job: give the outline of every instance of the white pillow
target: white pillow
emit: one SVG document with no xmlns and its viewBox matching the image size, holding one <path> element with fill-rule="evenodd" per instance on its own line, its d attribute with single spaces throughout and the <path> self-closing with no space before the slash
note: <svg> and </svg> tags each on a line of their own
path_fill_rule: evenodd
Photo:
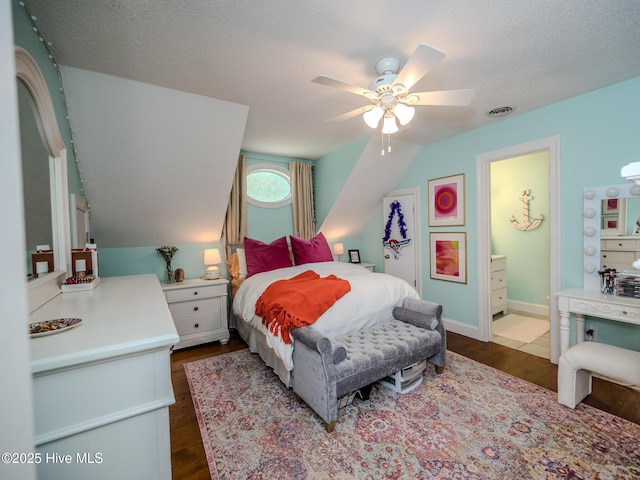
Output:
<svg viewBox="0 0 640 480">
<path fill-rule="evenodd" d="M 238 256 L 239 266 L 239 278 L 243 279 L 246 278 L 247 274 L 247 266 L 245 254 L 245 250 L 242 248 L 237 248 L 236 252 Z"/>
</svg>

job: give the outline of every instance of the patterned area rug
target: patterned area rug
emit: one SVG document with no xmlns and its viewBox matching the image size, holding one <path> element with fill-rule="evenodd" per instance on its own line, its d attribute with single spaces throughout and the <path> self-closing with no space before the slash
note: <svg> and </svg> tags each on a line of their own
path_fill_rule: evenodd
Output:
<svg viewBox="0 0 640 480">
<path fill-rule="evenodd" d="M 191 391 L 211 472 L 212 479 L 427 479 L 504 479 L 509 478 L 558 479 L 640 479 L 640 426 L 583 404 L 572 410 L 557 404 L 555 393 L 450 352 L 444 374 L 436 375 L 432 366 L 425 371 L 425 381 L 411 393 L 402 395 L 380 386 L 374 387 L 369 401 L 356 400 L 342 410 L 334 433 L 326 433 L 322 422 L 309 407 L 297 402 L 294 396 L 259 358 L 245 349 L 184 365 Z"/>
</svg>

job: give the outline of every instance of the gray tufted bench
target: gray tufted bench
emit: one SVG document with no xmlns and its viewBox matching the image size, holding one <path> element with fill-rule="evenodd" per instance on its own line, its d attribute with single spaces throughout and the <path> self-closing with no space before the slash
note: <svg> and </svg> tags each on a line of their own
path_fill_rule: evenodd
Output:
<svg viewBox="0 0 640 480">
<path fill-rule="evenodd" d="M 326 431 L 332 432 L 339 414 L 338 402 L 341 397 L 370 385 L 408 366 L 426 359 L 437 367 L 437 372 L 441 373 L 446 361 L 446 335 L 441 318 L 442 306 L 432 302 L 407 298 L 401 307 L 394 308 L 393 320 L 331 339 L 308 327 L 293 329 L 292 334 L 295 340 L 293 355 L 294 368 L 291 385 L 295 394 L 303 400 L 324 420 Z"/>
</svg>

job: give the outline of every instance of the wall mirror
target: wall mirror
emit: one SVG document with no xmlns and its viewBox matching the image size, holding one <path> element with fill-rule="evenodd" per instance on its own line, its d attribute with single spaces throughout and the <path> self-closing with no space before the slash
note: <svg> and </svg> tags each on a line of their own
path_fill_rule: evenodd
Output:
<svg viewBox="0 0 640 480">
<path fill-rule="evenodd" d="M 43 157 L 28 159 L 28 166 L 23 166 L 23 170 L 29 174 L 37 169 L 39 178 L 37 185 L 31 183 L 35 178 L 25 179 L 25 225 L 30 224 L 25 233 L 27 242 L 40 241 L 35 239 L 46 236 L 41 231 L 50 227 L 50 245 L 53 250 L 53 272 L 35 278 L 28 282 L 29 313 L 33 311 L 61 292 L 58 284 L 63 282 L 68 274 L 71 258 L 66 146 L 60 134 L 51 97 L 44 78 L 36 62 L 26 50 L 17 47 L 15 51 L 16 72 L 18 87 L 18 100 L 27 102 L 33 112 L 31 120 L 25 113 L 25 123 L 33 122 L 43 149 L 28 149 L 27 154 Z M 27 244 L 25 250 L 25 258 L 36 245 Z M 34 209 L 37 211 L 35 220 L 30 218 Z M 48 196 L 45 188 L 41 185 L 48 182 Z M 23 109 L 21 105 L 21 128 L 22 124 Z M 35 202 L 35 207 L 29 206 Z"/>
<path fill-rule="evenodd" d="M 584 220 L 583 234 L 584 242 L 584 256 L 583 267 L 584 271 L 583 288 L 589 290 L 600 290 L 600 277 L 598 273 L 600 269 L 601 241 L 603 237 L 633 236 L 640 214 L 640 185 L 625 182 L 625 184 L 602 186 L 586 188 L 583 192 L 584 204 L 583 216 Z M 629 269 L 633 268 L 629 264 Z"/>
</svg>

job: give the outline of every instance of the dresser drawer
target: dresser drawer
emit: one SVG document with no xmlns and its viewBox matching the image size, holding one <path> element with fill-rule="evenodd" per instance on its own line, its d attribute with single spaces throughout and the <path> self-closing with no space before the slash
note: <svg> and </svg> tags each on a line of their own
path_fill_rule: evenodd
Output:
<svg viewBox="0 0 640 480">
<path fill-rule="evenodd" d="M 220 298 L 203 298 L 201 299 L 182 302 L 177 302 L 169 304 L 169 308 L 174 321 L 183 318 L 204 315 L 209 315 L 220 312 Z"/>
<path fill-rule="evenodd" d="M 502 288 L 506 288 L 507 282 L 507 273 L 505 269 L 500 271 L 494 272 L 491 273 L 491 290 L 496 290 Z"/>
<path fill-rule="evenodd" d="M 192 300 L 196 298 L 201 298 L 222 296 L 227 294 L 227 284 L 221 284 L 219 285 L 215 285 L 194 287 L 175 289 L 166 290 L 167 303 L 186 300 Z"/>
<path fill-rule="evenodd" d="M 491 308 L 493 309 L 505 305 L 507 301 L 507 291 L 506 287 L 501 289 L 495 290 L 491 292 Z"/>
<path fill-rule="evenodd" d="M 506 270 L 506 258 L 501 258 L 499 259 L 492 259 L 490 263 L 490 268 L 491 272 Z"/>
<path fill-rule="evenodd" d="M 618 251 L 605 251 L 601 252 L 601 262 L 625 262 L 631 265 L 636 259 L 636 253 L 632 252 Z"/>
<path fill-rule="evenodd" d="M 219 329 L 223 327 L 222 317 L 218 312 L 217 314 L 197 317 L 186 318 L 175 321 L 177 331 L 180 336 L 212 330 Z"/>
<path fill-rule="evenodd" d="M 604 250 L 613 250 L 634 251 L 639 249 L 639 241 L 634 239 L 608 239 L 602 241 L 601 248 Z"/>
</svg>

